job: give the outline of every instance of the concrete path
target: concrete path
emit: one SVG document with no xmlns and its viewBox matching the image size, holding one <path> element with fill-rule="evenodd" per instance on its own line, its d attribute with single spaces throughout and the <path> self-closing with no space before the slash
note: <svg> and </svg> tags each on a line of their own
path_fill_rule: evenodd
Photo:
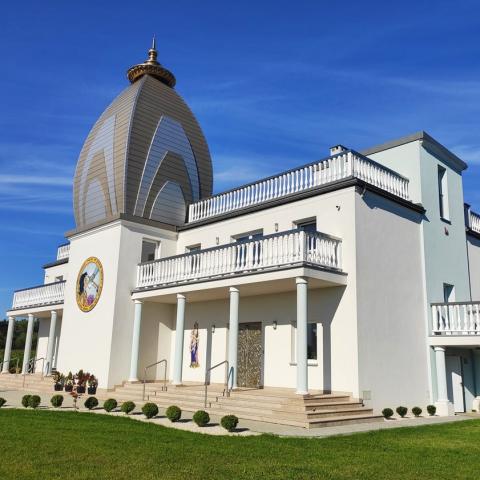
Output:
<svg viewBox="0 0 480 480">
<path fill-rule="evenodd" d="M 264 433 L 292 437 L 315 437 L 319 438 L 337 435 L 346 435 L 361 432 L 375 431 L 384 429 L 404 427 L 414 427 L 468 420 L 473 418 L 480 419 L 480 414 L 474 413 L 456 415 L 452 417 L 424 417 L 386 420 L 382 422 L 364 423 L 340 426 L 309 429 L 240 419 L 237 431 L 230 434 L 219 425 L 220 417 L 211 416 L 211 424 L 207 427 L 199 428 L 192 420 L 192 412 L 183 412 L 182 419 L 179 423 L 172 423 L 166 418 L 164 409 L 159 408 L 159 415 L 156 419 L 150 420 L 145 419 L 138 407 L 129 417 L 133 419 L 162 425 L 167 427 L 214 435 L 234 435 L 239 436 L 256 435 Z M 18 407 L 22 408 L 21 399 L 27 392 L 15 390 L 7 390 L 0 388 L 0 397 L 7 399 L 6 407 Z M 64 402 L 61 410 L 67 411 L 73 409 L 73 398 L 64 392 L 60 392 L 64 397 Z M 39 394 L 42 400 L 40 408 L 51 408 L 50 399 L 55 393 L 50 394 Z M 86 411 L 83 404 L 88 395 L 84 395 L 83 398 L 79 398 L 78 405 L 80 411 Z M 103 409 L 98 408 L 93 412 L 107 414 Z M 120 412 L 114 412 L 109 415 L 125 416 Z"/>
</svg>

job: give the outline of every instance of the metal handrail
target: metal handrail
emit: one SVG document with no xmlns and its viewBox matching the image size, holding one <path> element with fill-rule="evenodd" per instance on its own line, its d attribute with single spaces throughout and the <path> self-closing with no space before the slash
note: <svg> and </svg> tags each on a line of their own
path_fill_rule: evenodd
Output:
<svg viewBox="0 0 480 480">
<path fill-rule="evenodd" d="M 29 373 L 31 368 L 34 370 L 37 362 L 42 361 L 41 377 L 43 380 L 44 374 L 44 369 L 46 357 L 42 357 L 37 359 L 33 356 L 27 363 L 27 369 Z M 23 379 L 22 388 L 24 387 L 25 383 L 25 377 L 27 372 L 23 372 Z M 35 371 L 31 372 L 34 373 L 34 372 Z"/>
<path fill-rule="evenodd" d="M 214 369 L 226 363 L 227 369 L 227 373 L 225 383 L 225 388 L 222 395 L 229 397 L 230 395 L 229 380 L 230 376 L 232 373 L 229 368 L 229 364 L 228 360 L 225 360 L 207 369 L 205 373 L 205 380 L 204 387 L 205 385 L 204 396 L 204 407 L 207 408 L 207 399 L 208 391 L 209 377 L 209 373 Z"/>
<path fill-rule="evenodd" d="M 0 371 L 4 370 L 3 369 L 4 364 L 7 363 L 9 364 L 9 370 L 10 368 L 10 363 L 16 360 L 15 375 L 17 375 L 18 371 L 19 359 L 21 358 L 17 357 L 14 357 L 7 361 L 4 360 L 2 361 Z"/>
<path fill-rule="evenodd" d="M 143 385 L 143 393 L 142 398 L 144 402 L 145 400 L 146 376 L 147 370 L 148 369 L 159 364 L 164 363 L 165 363 L 164 377 L 163 384 L 161 391 L 167 391 L 167 369 L 168 363 L 167 359 L 162 359 L 152 364 L 147 366 L 144 368 Z"/>
</svg>

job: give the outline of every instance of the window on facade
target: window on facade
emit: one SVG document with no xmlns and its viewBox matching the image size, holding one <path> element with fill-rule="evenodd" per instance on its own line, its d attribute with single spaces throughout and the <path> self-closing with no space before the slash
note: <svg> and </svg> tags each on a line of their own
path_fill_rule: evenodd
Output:
<svg viewBox="0 0 480 480">
<path fill-rule="evenodd" d="M 301 222 L 297 222 L 296 225 L 297 229 L 302 230 L 308 233 L 313 233 L 317 232 L 317 227 L 316 220 L 311 220 L 309 221 Z"/>
<path fill-rule="evenodd" d="M 158 243 L 153 241 L 143 240 L 142 242 L 141 263 L 155 260 L 156 258 L 158 247 Z"/>
<path fill-rule="evenodd" d="M 250 250 L 240 249 L 237 250 L 237 254 L 236 261 L 238 266 L 246 266 L 249 262 L 256 263 L 260 257 L 261 253 L 261 244 L 252 246 L 254 247 Z M 253 240 L 257 240 L 263 238 L 263 232 L 262 231 L 258 232 L 254 232 L 241 235 L 233 237 L 236 243 L 246 243 Z"/>
<path fill-rule="evenodd" d="M 449 219 L 448 196 L 447 173 L 445 168 L 438 166 L 438 187 L 439 203 L 440 217 L 444 219 Z"/>
<path fill-rule="evenodd" d="M 194 273 L 199 271 L 201 266 L 201 256 L 199 255 L 192 255 L 190 258 L 190 263 L 189 261 L 191 271 L 190 272 L 190 273 Z M 187 246 L 186 249 L 187 253 L 195 253 L 200 251 L 201 249 L 201 244 L 194 244 L 196 245 Z"/>
<path fill-rule="evenodd" d="M 315 361 L 318 359 L 317 348 L 317 323 L 307 323 L 307 360 L 311 361 Z M 296 348 L 297 334 L 296 321 L 292 325 L 292 362 L 296 363 Z"/>
<path fill-rule="evenodd" d="M 56 276 L 55 278 L 55 282 L 59 282 L 63 281 L 63 275 L 59 276 Z"/>
<path fill-rule="evenodd" d="M 197 252 L 197 251 L 201 250 L 201 244 L 194 244 L 196 245 L 187 246 L 186 248 L 186 252 L 189 253 Z"/>
<path fill-rule="evenodd" d="M 443 286 L 443 290 L 444 302 L 448 303 L 456 301 L 455 300 L 455 287 L 452 285 L 444 283 Z"/>
</svg>

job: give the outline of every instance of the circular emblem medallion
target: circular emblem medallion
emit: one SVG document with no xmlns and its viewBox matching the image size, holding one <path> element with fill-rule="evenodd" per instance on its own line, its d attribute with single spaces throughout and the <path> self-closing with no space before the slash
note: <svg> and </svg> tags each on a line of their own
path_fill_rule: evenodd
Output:
<svg viewBox="0 0 480 480">
<path fill-rule="evenodd" d="M 76 298 L 79 308 L 84 312 L 89 312 L 95 307 L 101 295 L 103 284 L 103 268 L 99 259 L 95 257 L 89 257 L 83 264 L 78 274 L 76 285 Z"/>
</svg>

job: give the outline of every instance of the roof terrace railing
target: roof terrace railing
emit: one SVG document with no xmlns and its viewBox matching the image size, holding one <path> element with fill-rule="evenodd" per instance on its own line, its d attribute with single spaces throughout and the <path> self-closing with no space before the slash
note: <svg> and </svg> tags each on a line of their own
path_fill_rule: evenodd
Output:
<svg viewBox="0 0 480 480">
<path fill-rule="evenodd" d="M 348 150 L 332 156 L 324 160 L 301 167 L 210 197 L 189 205 L 188 214 L 188 222 L 195 222 L 273 200 L 343 179 L 352 178 L 357 178 L 408 201 L 409 199 L 409 180 L 392 170 L 352 150 Z"/>
<path fill-rule="evenodd" d="M 60 245 L 57 250 L 57 260 L 62 260 L 68 258 L 69 258 L 70 244 L 68 243 L 66 244 Z"/>
<path fill-rule="evenodd" d="M 468 225 L 471 230 L 477 233 L 480 233 L 480 215 L 471 211 L 469 211 L 469 225 Z"/>
</svg>

